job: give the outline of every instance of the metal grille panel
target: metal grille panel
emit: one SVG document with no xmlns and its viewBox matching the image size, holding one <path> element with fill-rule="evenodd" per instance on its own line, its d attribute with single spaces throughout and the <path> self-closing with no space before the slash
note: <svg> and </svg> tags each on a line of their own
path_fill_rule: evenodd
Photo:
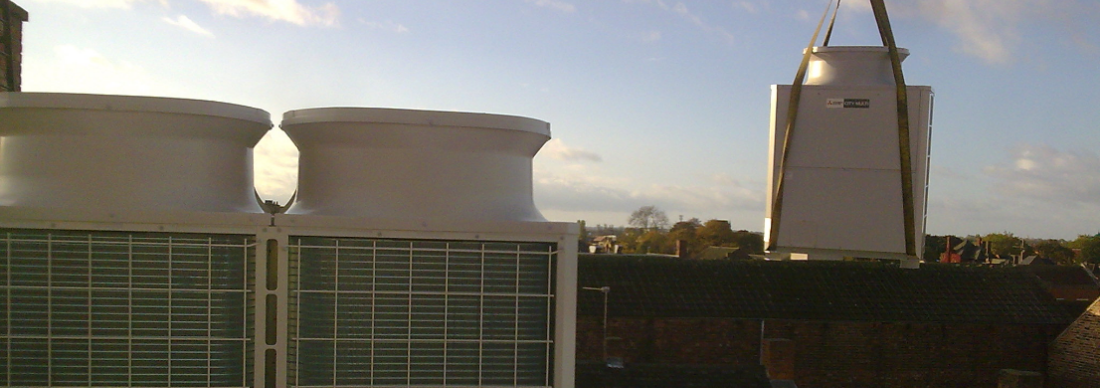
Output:
<svg viewBox="0 0 1100 388">
<path fill-rule="evenodd" d="M 504 243 L 299 237 L 290 238 L 291 287 L 291 356 L 290 385 L 302 387 L 372 386 L 550 386 L 553 344 L 553 279 L 557 246 L 549 243 Z"/>
<path fill-rule="evenodd" d="M 7 386 L 97 387 L 114 386 L 147 387 L 246 387 L 252 384 L 251 295 L 253 279 L 249 269 L 255 256 L 255 236 L 0 229 L 0 384 Z"/>
</svg>

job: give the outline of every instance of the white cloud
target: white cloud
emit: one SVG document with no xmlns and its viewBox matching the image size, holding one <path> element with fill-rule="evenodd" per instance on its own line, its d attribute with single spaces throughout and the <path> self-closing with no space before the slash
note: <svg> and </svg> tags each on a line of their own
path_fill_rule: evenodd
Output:
<svg viewBox="0 0 1100 388">
<path fill-rule="evenodd" d="M 873 11 L 872 10 L 871 5 L 869 1 L 847 1 L 841 3 L 842 12 L 847 11 L 865 12 L 869 13 Z M 892 9 L 891 6 L 887 6 L 888 12 Z"/>
<path fill-rule="evenodd" d="M 54 48 L 54 57 L 43 58 L 32 55 L 24 55 L 23 90 L 30 91 L 77 92 L 107 94 L 149 94 L 153 84 L 150 76 L 143 68 L 129 62 L 110 59 L 91 48 L 81 48 L 71 45 L 62 45 Z"/>
<path fill-rule="evenodd" d="M 996 232 L 1009 231 L 1019 236 L 1035 238 L 1052 238 L 1071 239 L 1081 234 L 1094 234 L 1100 231 L 1094 215 L 1100 213 L 1100 204 L 1069 205 L 1009 196 L 994 190 L 979 198 L 956 196 L 932 197 L 929 205 L 928 234 L 981 235 Z"/>
<path fill-rule="evenodd" d="M 396 33 L 405 33 L 410 32 L 408 28 L 401 24 L 393 22 L 388 20 L 383 22 L 377 22 L 367 21 L 361 18 L 357 20 L 362 24 L 372 29 L 381 30 Z"/>
<path fill-rule="evenodd" d="M 273 128 L 254 148 L 254 155 L 256 170 L 255 184 L 257 192 L 265 199 L 274 200 L 285 205 L 297 188 L 297 172 L 299 152 L 284 132 Z"/>
<path fill-rule="evenodd" d="M 162 18 L 162 20 L 172 25 L 180 27 L 192 32 L 213 38 L 214 34 L 208 30 L 200 26 L 189 18 L 184 15 L 179 15 L 175 20 L 167 17 Z"/>
<path fill-rule="evenodd" d="M 967 1 L 941 0 L 921 0 L 914 4 L 909 4 L 908 7 L 916 7 L 916 11 L 923 17 L 954 33 L 960 40 L 954 49 L 969 55 L 975 56 L 991 63 L 1006 63 L 1010 57 L 1010 47 L 1016 45 L 1020 39 L 1016 26 L 1032 7 L 1042 8 L 1043 0 L 975 0 Z"/>
<path fill-rule="evenodd" d="M 129 9 L 134 3 L 143 2 L 147 0 L 36 0 L 40 2 L 53 3 L 61 3 L 75 5 L 84 8 L 114 8 Z"/>
<path fill-rule="evenodd" d="M 928 219 L 929 233 L 962 235 L 1009 231 L 1021 236 L 1041 238 L 1072 238 L 1079 234 L 1092 234 L 1100 230 L 1095 216 L 1100 213 L 1100 156 L 1093 151 L 1065 151 L 1042 145 L 1022 145 L 1010 150 L 1008 159 L 992 166 L 985 167 L 981 174 L 940 173 L 931 182 L 935 193 L 931 193 Z"/>
<path fill-rule="evenodd" d="M 1072 19 L 1073 15 L 1088 7 L 1082 1 L 1025 0 L 914 0 L 887 4 L 891 18 L 917 17 L 933 23 L 955 35 L 959 39 L 953 48 L 957 51 L 996 64 L 1009 62 L 1015 49 L 1024 41 L 1025 37 L 1020 31 L 1021 24 L 1026 20 L 1054 19 L 1055 27 L 1067 27 L 1061 24 Z M 849 11 L 871 13 L 870 3 L 866 1 L 846 1 L 842 3 L 841 13 Z M 799 11 L 798 19 L 809 19 L 809 12 Z"/>
<path fill-rule="evenodd" d="M 1007 63 L 1013 57 L 1013 53 L 1028 36 L 1019 30 L 1024 22 L 1038 22 L 1047 24 L 1047 28 L 1064 28 L 1070 30 L 1075 40 L 1082 35 L 1071 31 L 1076 27 L 1080 27 L 1075 20 L 1081 13 L 1096 12 L 1094 1 L 1038 0 L 918 0 L 913 2 L 899 2 L 896 7 L 902 16 L 916 16 L 935 23 L 957 36 L 959 40 L 955 47 L 957 51 L 980 58 L 989 63 Z M 1049 44 L 1048 41 L 1036 44 Z"/>
<path fill-rule="evenodd" d="M 996 189 L 1006 194 L 1024 196 L 1048 202 L 1068 205 L 1075 204 L 1083 204 L 1100 205 L 1100 156 L 1093 152 L 1085 151 L 1076 152 L 1059 150 L 1043 145 L 1022 145 L 1011 151 L 1012 162 L 988 167 L 984 171 L 997 180 Z"/>
<path fill-rule="evenodd" d="M 733 3 L 733 7 L 742 9 L 750 13 L 755 14 L 758 12 L 759 8 L 755 3 L 748 1 L 736 1 Z"/>
<path fill-rule="evenodd" d="M 646 42 L 652 42 L 659 41 L 662 37 L 662 35 L 660 31 L 653 30 L 645 34 L 644 35 L 642 39 Z"/>
<path fill-rule="evenodd" d="M 598 223 L 623 224 L 630 212 L 642 206 L 655 205 L 671 214 L 680 214 L 690 217 L 729 219 L 731 214 L 747 215 L 741 219 L 749 219 L 749 225 L 758 217 L 762 220 L 764 194 L 761 189 L 747 186 L 728 176 L 712 176 L 708 181 L 693 185 L 675 185 L 661 184 L 632 188 L 629 181 L 623 178 L 601 176 L 598 171 L 578 172 L 562 170 L 553 172 L 536 167 L 534 173 L 534 187 L 536 202 L 540 209 L 550 214 L 600 214 L 603 219 L 593 220 Z"/>
<path fill-rule="evenodd" d="M 718 35 L 731 43 L 734 41 L 734 36 L 724 29 L 720 27 L 713 26 L 704 21 L 701 16 L 698 15 L 689 11 L 685 4 L 681 2 L 677 2 L 672 8 L 672 11 L 691 23 L 704 30 Z"/>
<path fill-rule="evenodd" d="M 528 3 L 533 4 L 540 7 L 550 8 L 559 11 L 569 13 L 575 12 L 576 10 L 575 6 L 570 3 L 558 0 L 524 0 Z"/>
<path fill-rule="evenodd" d="M 703 30 L 721 37 L 729 43 L 734 42 L 734 36 L 723 28 L 709 24 L 699 15 L 690 11 L 684 3 L 678 2 L 671 6 L 662 0 L 621 0 L 625 3 L 630 4 L 650 4 L 675 14 L 692 24 Z"/>
<path fill-rule="evenodd" d="M 301 4 L 296 0 L 199 0 L 209 5 L 216 13 L 242 18 L 248 16 L 259 16 L 275 21 L 283 21 L 302 26 L 311 25 L 333 26 L 337 25 L 340 12 L 339 8 L 333 3 L 329 2 L 316 7 L 308 7 Z"/>
<path fill-rule="evenodd" d="M 596 153 L 578 148 L 570 147 L 565 144 L 561 139 L 552 139 L 546 143 L 540 151 L 539 155 L 543 155 L 557 160 L 574 161 L 600 162 L 602 160 L 601 156 Z"/>
</svg>

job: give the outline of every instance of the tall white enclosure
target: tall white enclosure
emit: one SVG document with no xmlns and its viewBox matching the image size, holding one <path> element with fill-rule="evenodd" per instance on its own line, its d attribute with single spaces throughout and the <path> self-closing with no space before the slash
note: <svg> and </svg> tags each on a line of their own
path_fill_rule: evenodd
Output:
<svg viewBox="0 0 1100 388">
<path fill-rule="evenodd" d="M 813 49 L 806 82 L 802 89 L 796 124 L 792 131 L 785 173 L 779 233 L 773 255 L 795 259 L 837 260 L 848 257 L 899 259 L 910 265 L 917 263 L 906 256 L 896 94 L 887 47 L 817 47 Z M 930 86 L 907 86 L 909 117 L 916 253 L 920 257 L 923 244 L 926 209 L 928 164 L 933 100 L 933 92 Z M 768 178 L 769 182 L 765 224 L 766 234 L 770 230 L 785 136 L 791 89 L 791 85 L 773 85 Z M 902 59 L 908 54 L 908 50 L 898 49 Z"/>
</svg>

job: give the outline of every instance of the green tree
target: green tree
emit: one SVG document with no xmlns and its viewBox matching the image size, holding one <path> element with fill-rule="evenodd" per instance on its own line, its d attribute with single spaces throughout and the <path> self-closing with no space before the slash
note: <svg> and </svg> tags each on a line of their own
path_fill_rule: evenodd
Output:
<svg viewBox="0 0 1100 388">
<path fill-rule="evenodd" d="M 644 253 L 644 251 L 639 251 L 638 248 L 639 239 L 645 232 L 637 228 L 624 228 L 622 232 L 618 234 L 617 242 L 621 246 L 624 253 Z"/>
<path fill-rule="evenodd" d="M 1074 265 L 1078 263 L 1075 253 L 1072 249 L 1064 245 L 1064 241 L 1049 239 L 1037 242 L 1034 247 L 1035 251 L 1040 257 L 1050 259 L 1061 265 Z"/>
<path fill-rule="evenodd" d="M 700 227 L 696 229 L 696 236 L 701 246 L 700 249 L 711 246 L 732 246 L 736 244 L 735 235 L 729 222 L 724 220 L 709 220 Z"/>
<path fill-rule="evenodd" d="M 938 262 L 941 254 L 946 251 L 946 236 L 925 235 L 924 248 L 922 258 L 923 262 Z M 953 239 L 954 241 L 958 241 L 957 239 Z"/>
<path fill-rule="evenodd" d="M 764 254 L 764 247 L 763 234 L 751 232 L 745 230 L 741 230 L 734 233 L 734 241 L 738 248 L 743 248 L 754 254 Z"/>
<path fill-rule="evenodd" d="M 672 253 L 666 250 L 668 245 L 668 236 L 660 231 L 654 230 L 650 230 L 640 235 L 636 241 L 635 252 L 640 253 Z"/>
<path fill-rule="evenodd" d="M 665 212 L 652 205 L 648 206 L 644 206 L 632 212 L 628 220 L 628 224 L 646 231 L 653 230 L 662 230 L 668 227 L 669 221 Z"/>
<path fill-rule="evenodd" d="M 983 241 L 989 242 L 991 253 L 995 255 L 999 255 L 1018 256 L 1023 250 L 1028 248 L 1021 239 L 1008 232 L 994 233 L 988 234 L 982 237 Z"/>
<path fill-rule="evenodd" d="M 578 220 L 579 233 L 578 238 L 578 251 L 584 253 L 588 253 L 589 239 L 589 235 L 587 229 L 585 220 Z"/>
<path fill-rule="evenodd" d="M 687 253 L 691 255 L 700 251 L 700 247 L 696 235 L 696 230 L 702 226 L 701 221 L 697 218 L 692 218 L 686 221 L 682 221 L 678 222 L 672 226 L 668 234 L 667 245 L 664 250 L 675 253 L 677 241 L 685 241 L 688 245 L 688 249 Z"/>
<path fill-rule="evenodd" d="M 616 236 L 623 235 L 625 231 L 623 227 L 610 225 L 611 224 L 598 224 L 596 227 L 595 236 L 599 236 L 616 235 Z"/>
<path fill-rule="evenodd" d="M 1078 261 L 1096 264 L 1100 264 L 1100 234 L 1092 236 L 1081 235 L 1075 240 L 1067 245 L 1074 249 L 1079 249 Z"/>
</svg>

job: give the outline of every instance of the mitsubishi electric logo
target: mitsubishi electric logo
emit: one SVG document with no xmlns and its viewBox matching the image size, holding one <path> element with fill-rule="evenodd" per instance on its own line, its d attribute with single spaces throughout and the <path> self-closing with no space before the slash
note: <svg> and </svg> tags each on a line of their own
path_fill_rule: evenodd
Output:
<svg viewBox="0 0 1100 388">
<path fill-rule="evenodd" d="M 826 100 L 826 107 L 831 109 L 834 108 L 870 108 L 870 99 L 856 99 L 834 98 L 830 98 Z"/>
</svg>

